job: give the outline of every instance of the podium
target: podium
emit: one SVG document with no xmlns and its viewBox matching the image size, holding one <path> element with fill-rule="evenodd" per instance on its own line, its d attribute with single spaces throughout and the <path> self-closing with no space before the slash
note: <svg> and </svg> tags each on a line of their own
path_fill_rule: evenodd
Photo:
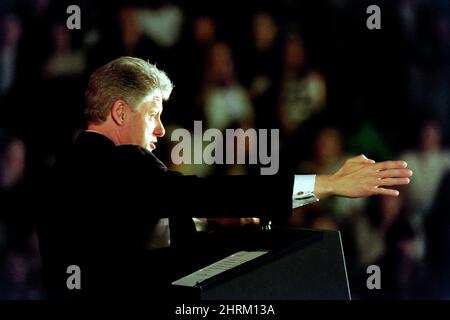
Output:
<svg viewBox="0 0 450 320">
<path fill-rule="evenodd" d="M 214 238 L 207 241 L 209 250 L 220 247 L 227 248 L 222 254 L 224 259 L 219 259 L 195 272 L 172 282 L 173 295 L 179 299 L 198 300 L 336 300 L 346 300 L 351 299 L 341 239 L 339 231 L 324 231 L 289 228 L 273 228 L 269 230 L 254 229 L 241 232 L 228 232 L 216 234 Z M 219 269 L 225 266 L 224 270 Z"/>
</svg>

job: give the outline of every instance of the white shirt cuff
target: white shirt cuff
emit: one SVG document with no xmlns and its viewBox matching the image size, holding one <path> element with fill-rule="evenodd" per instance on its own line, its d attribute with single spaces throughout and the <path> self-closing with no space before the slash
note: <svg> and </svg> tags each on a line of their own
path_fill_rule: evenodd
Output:
<svg viewBox="0 0 450 320">
<path fill-rule="evenodd" d="M 292 200 L 293 198 L 293 208 L 295 208 L 315 202 L 320 200 L 315 196 L 314 191 L 316 175 L 295 175 Z"/>
</svg>

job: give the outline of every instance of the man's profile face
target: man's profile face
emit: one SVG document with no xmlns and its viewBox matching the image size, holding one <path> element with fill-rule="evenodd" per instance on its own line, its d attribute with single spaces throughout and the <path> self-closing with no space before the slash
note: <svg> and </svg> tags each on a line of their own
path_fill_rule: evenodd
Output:
<svg viewBox="0 0 450 320">
<path fill-rule="evenodd" d="M 130 113 L 130 121 L 128 121 L 128 131 L 130 135 L 130 144 L 138 145 L 151 151 L 153 151 L 156 147 L 157 138 L 164 136 L 165 130 L 161 121 L 161 114 L 163 110 L 162 101 L 162 97 L 161 92 L 157 91 L 146 96 L 138 106 L 137 111 Z"/>
</svg>

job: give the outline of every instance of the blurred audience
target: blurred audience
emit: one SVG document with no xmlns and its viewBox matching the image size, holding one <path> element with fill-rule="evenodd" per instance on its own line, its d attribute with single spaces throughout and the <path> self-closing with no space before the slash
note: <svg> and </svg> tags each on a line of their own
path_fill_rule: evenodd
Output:
<svg viewBox="0 0 450 320">
<path fill-rule="evenodd" d="M 312 157 L 300 163 L 296 171 L 301 173 L 308 174 L 314 173 L 321 174 L 331 174 L 337 171 L 351 155 L 345 152 L 341 133 L 339 129 L 335 127 L 325 127 L 319 130 L 314 140 Z M 323 211 L 327 213 L 328 217 L 334 221 L 337 226 L 342 226 L 355 214 L 360 212 L 364 209 L 367 199 L 354 199 L 338 197 L 319 204 Z"/>
<path fill-rule="evenodd" d="M 259 128 L 278 128 L 279 126 L 277 119 L 276 109 L 278 84 L 281 70 L 281 36 L 278 25 L 274 17 L 268 11 L 256 11 L 251 18 L 251 22 L 250 39 L 248 39 L 247 44 L 240 49 L 242 78 L 253 104 L 255 116 L 255 126 Z"/>
<path fill-rule="evenodd" d="M 57 23 L 53 25 L 52 30 L 53 41 L 54 47 L 45 65 L 43 79 L 51 79 L 65 77 L 81 76 L 84 70 L 85 66 L 84 56 L 81 50 L 74 50 L 71 32 L 66 27 L 63 23 Z"/>
<path fill-rule="evenodd" d="M 382 161 L 394 158 L 394 153 L 391 146 L 387 143 L 386 139 L 379 130 L 374 122 L 367 113 L 368 103 L 363 100 L 361 96 L 354 94 L 348 106 L 348 111 L 351 116 L 343 115 L 342 124 L 344 139 L 344 143 L 345 147 L 349 152 L 354 154 L 361 153 L 365 154 L 367 157 L 376 161 Z"/>
<path fill-rule="evenodd" d="M 449 216 L 450 208 L 450 171 L 447 171 L 442 180 L 433 204 L 425 222 L 426 238 L 426 253 L 425 257 L 427 289 L 425 297 L 433 299 L 450 299 L 450 214 Z"/>
<path fill-rule="evenodd" d="M 173 112 L 173 117 L 180 125 L 190 126 L 193 120 L 203 119 L 203 111 L 199 106 L 201 103 L 201 95 L 205 66 L 208 54 L 212 45 L 218 41 L 217 36 L 217 23 L 211 15 L 201 14 L 191 18 L 188 30 L 184 34 L 182 46 L 184 48 L 184 66 L 185 72 L 180 73 L 177 80 L 184 85 L 177 87 L 177 94 L 174 98 L 183 103 L 184 107 Z"/>
<path fill-rule="evenodd" d="M 414 178 L 408 188 L 407 191 L 409 205 L 411 206 L 412 214 L 410 218 L 412 225 L 421 242 L 421 245 L 417 253 L 421 258 L 425 253 L 425 240 L 426 236 L 425 231 L 425 221 L 435 200 L 440 184 L 445 174 L 450 168 L 450 151 L 443 148 L 442 141 L 442 132 L 439 122 L 433 118 L 425 117 L 421 121 L 419 128 L 419 137 L 416 149 L 405 152 L 401 157 L 408 163 L 408 167 L 414 172 Z"/>
<path fill-rule="evenodd" d="M 202 109 L 205 115 L 207 128 L 216 128 L 223 131 L 227 128 L 245 128 L 252 127 L 253 123 L 253 110 L 250 98 L 246 90 L 240 83 L 237 77 L 231 48 L 225 42 L 218 42 L 210 47 L 204 70 L 203 90 L 201 94 L 202 100 Z"/>
<path fill-rule="evenodd" d="M 402 193 L 399 197 L 386 198 L 388 197 L 371 198 L 367 213 L 362 213 L 354 219 L 351 228 L 354 232 L 353 237 L 355 245 L 352 260 L 350 277 L 356 285 L 354 294 L 358 298 L 395 299 L 407 299 L 423 297 L 423 293 L 418 292 L 422 278 L 423 267 L 417 254 L 417 248 L 420 244 L 415 233 L 409 217 L 411 213 L 405 198 Z M 365 279 L 367 279 L 366 268 L 370 265 L 378 265 L 382 273 L 382 283 L 383 291 L 368 291 L 365 287 Z"/>
<path fill-rule="evenodd" d="M 251 128 L 280 129 L 280 170 L 323 173 L 333 171 L 349 154 L 364 153 L 367 157 L 380 161 L 400 155 L 414 172 L 411 182 L 399 198 L 374 198 L 367 202 L 363 200 L 337 199 L 298 209 L 290 221 L 279 222 L 295 226 L 341 230 L 350 278 L 350 285 L 355 298 L 449 298 L 450 252 L 448 198 L 450 154 L 447 150 L 450 132 L 450 31 L 450 8 L 447 1 L 397 0 L 383 8 L 385 27 L 378 33 L 363 31 L 357 13 L 363 4 L 356 1 L 333 1 L 320 5 L 310 2 L 283 1 L 269 5 L 253 2 L 240 4 L 234 9 L 226 0 L 199 7 L 179 1 L 115 2 L 107 6 L 82 2 L 82 30 L 67 30 L 63 20 L 66 16 L 64 5 L 54 0 L 28 0 L 24 2 L 4 2 L 0 6 L 0 127 L 0 147 L 0 299 L 28 299 L 41 298 L 39 253 L 30 218 L 23 207 L 29 194 L 30 181 L 35 182 L 71 141 L 75 132 L 83 127 L 83 84 L 93 69 L 121 55 L 137 56 L 158 64 L 175 82 L 174 98 L 165 106 L 164 119 L 173 125 L 167 133 L 179 126 L 191 129 L 194 120 L 203 120 L 203 129 Z M 171 165 L 172 169 L 199 175 L 253 173 L 248 166 Z M 383 290 L 373 293 L 364 288 L 367 264 L 379 264 L 382 270 Z M 405 115 L 420 115 L 425 109 L 439 120 L 422 118 L 423 125 L 408 127 Z M 167 156 L 162 158 L 170 161 L 171 145 L 165 145 Z M 420 129 L 420 139 L 416 144 L 411 137 Z M 203 220 L 196 220 L 198 229 L 204 229 Z"/>
<path fill-rule="evenodd" d="M 0 217 L 0 241 L 4 241 L 0 246 L 0 299 L 38 299 L 43 297 L 43 289 L 40 280 L 40 263 L 37 239 L 33 227 L 32 216 L 25 204 L 29 198 L 29 192 L 26 180 L 26 147 L 22 140 L 6 130 L 0 129 L 0 202 L 2 206 Z"/>
<path fill-rule="evenodd" d="M 315 113 L 322 111 L 326 105 L 326 86 L 325 79 L 319 71 L 309 68 L 305 50 L 302 39 L 299 35 L 291 35 L 285 39 L 283 50 L 283 68 L 281 77 L 279 103 L 278 107 L 279 115 L 281 122 L 281 128 L 285 134 L 290 135 L 296 132 L 302 124 L 306 121 Z"/>
<path fill-rule="evenodd" d="M 22 26 L 19 17 L 13 14 L 9 14 L 0 16 L 0 24 L 1 28 L 0 39 L 0 96 L 6 95 L 15 84 L 17 73 L 17 61 L 19 46 L 19 42 L 22 31 Z"/>
</svg>

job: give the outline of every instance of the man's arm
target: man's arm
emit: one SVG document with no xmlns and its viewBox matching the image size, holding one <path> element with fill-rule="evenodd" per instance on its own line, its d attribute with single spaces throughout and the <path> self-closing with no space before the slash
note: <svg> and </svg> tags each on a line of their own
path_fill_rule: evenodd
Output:
<svg viewBox="0 0 450 320">
<path fill-rule="evenodd" d="M 388 161 L 377 163 L 373 160 L 367 158 L 363 155 L 348 159 L 345 163 L 337 172 L 331 175 L 295 175 L 293 194 L 293 208 L 314 202 L 321 199 L 331 196 L 340 196 L 353 198 L 377 195 L 398 196 L 399 192 L 397 190 L 386 188 L 387 187 L 397 185 L 404 185 L 409 183 L 409 177 L 412 176 L 412 170 L 406 169 L 407 163 L 404 161 Z M 223 225 L 242 225 L 255 223 L 259 224 L 259 219 L 255 218 L 221 218 L 217 219 L 207 219 Z M 312 192 L 317 198 L 310 200 L 301 197 L 308 197 Z"/>
</svg>

